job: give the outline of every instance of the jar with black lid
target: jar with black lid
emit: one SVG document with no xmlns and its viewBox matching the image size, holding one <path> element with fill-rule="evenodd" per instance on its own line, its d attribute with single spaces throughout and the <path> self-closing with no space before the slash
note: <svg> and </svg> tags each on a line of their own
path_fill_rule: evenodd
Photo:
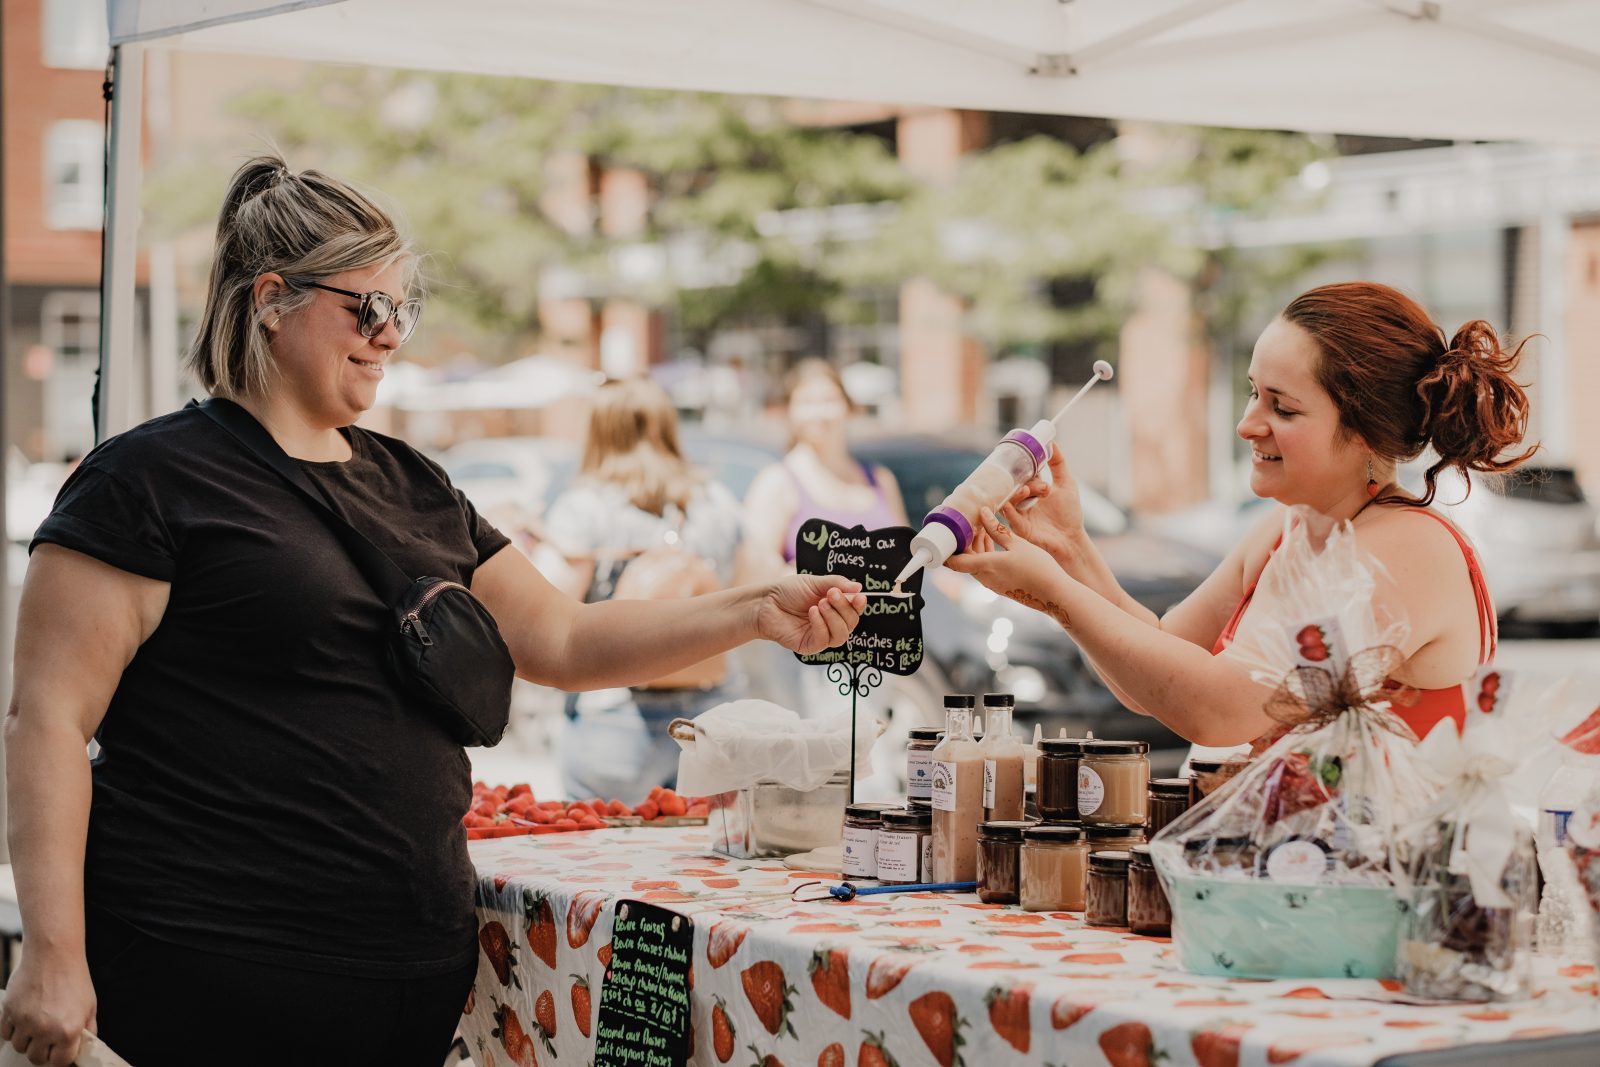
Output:
<svg viewBox="0 0 1600 1067">
<path fill-rule="evenodd" d="M 912 728 L 908 734 L 906 765 L 906 793 L 908 800 L 929 800 L 931 796 L 932 780 L 931 753 L 945 734 L 941 728 Z"/>
<path fill-rule="evenodd" d="M 1250 762 L 1244 757 L 1233 757 L 1228 759 L 1190 759 L 1189 767 L 1191 791 L 1190 806 L 1194 806 L 1234 776 Z"/>
<path fill-rule="evenodd" d="M 885 884 L 912 884 L 927 881 L 931 863 L 932 821 L 931 809 L 891 809 L 882 812 L 882 824 L 878 833 L 876 857 L 878 882 Z"/>
<path fill-rule="evenodd" d="M 1108 824 L 1096 826 L 1083 826 L 1090 853 L 1112 850 L 1127 850 L 1147 840 L 1143 824 Z"/>
<path fill-rule="evenodd" d="M 1148 825 L 1147 836 L 1152 838 L 1164 827 L 1187 811 L 1190 805 L 1191 783 L 1188 778 L 1162 778 L 1150 780 L 1148 784 Z"/>
<path fill-rule="evenodd" d="M 1023 830 L 1019 879 L 1019 895 L 1021 906 L 1027 911 L 1077 911 L 1083 909 L 1087 851 L 1082 829 L 1076 825 L 1056 824 L 1037 824 Z"/>
<path fill-rule="evenodd" d="M 1143 741 L 1090 740 L 1083 743 L 1079 763 L 1076 800 L 1080 820 L 1085 824 L 1144 824 L 1147 818 L 1147 793 L 1149 776 L 1148 743 Z"/>
<path fill-rule="evenodd" d="M 980 824 L 977 829 L 977 895 L 983 903 L 1018 904 L 1020 856 L 1023 831 L 1034 824 L 1023 821 L 991 821 Z"/>
<path fill-rule="evenodd" d="M 1127 924 L 1132 933 L 1147 936 L 1171 936 L 1171 909 L 1164 885 L 1154 865 L 1148 845 L 1139 845 L 1130 850 L 1127 897 Z"/>
<path fill-rule="evenodd" d="M 876 879 L 877 875 L 876 848 L 883 813 L 895 806 L 887 803 L 858 803 L 846 805 L 841 844 L 841 874 L 846 878 Z"/>
<path fill-rule="evenodd" d="M 1036 773 L 1036 804 L 1042 821 L 1049 823 L 1076 823 L 1079 818 L 1077 794 L 1077 782 L 1080 759 L 1086 739 L 1044 738 L 1038 742 L 1039 754 Z"/>
<path fill-rule="evenodd" d="M 1127 925 L 1127 913 L 1130 855 L 1128 851 L 1114 850 L 1093 853 L 1089 855 L 1086 891 L 1085 921 L 1089 926 L 1122 927 Z"/>
</svg>

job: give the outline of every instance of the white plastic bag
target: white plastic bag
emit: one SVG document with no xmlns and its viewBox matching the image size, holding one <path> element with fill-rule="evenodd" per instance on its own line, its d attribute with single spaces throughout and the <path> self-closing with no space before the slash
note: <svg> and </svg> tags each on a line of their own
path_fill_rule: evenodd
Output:
<svg viewBox="0 0 1600 1067">
<path fill-rule="evenodd" d="M 739 700 L 712 707 L 688 724 L 676 723 L 672 735 L 681 748 L 677 792 L 691 796 L 707 796 L 742 789 L 760 782 L 774 782 L 802 791 L 813 790 L 850 765 L 850 714 L 845 713 L 819 718 L 803 718 L 791 710 L 763 700 Z M 855 736 L 857 779 L 863 779 L 871 775 L 871 748 L 880 730 L 875 716 L 863 716 Z"/>
</svg>

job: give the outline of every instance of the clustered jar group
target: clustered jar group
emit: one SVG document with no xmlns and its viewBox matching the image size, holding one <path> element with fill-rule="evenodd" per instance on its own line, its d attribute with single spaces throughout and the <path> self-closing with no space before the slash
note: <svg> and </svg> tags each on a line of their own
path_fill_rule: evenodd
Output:
<svg viewBox="0 0 1600 1067">
<path fill-rule="evenodd" d="M 1016 905 L 1031 911 L 1081 911 L 1089 925 L 1124 928 L 1149 937 L 1170 935 L 1171 914 L 1164 886 L 1152 861 L 1147 841 L 1225 780 L 1226 769 L 1197 763 L 1194 777 L 1151 779 L 1147 742 L 1075 738 L 1049 738 L 1038 741 L 1035 802 L 1023 818 L 997 818 L 989 802 L 989 819 L 972 826 L 972 867 L 923 870 L 927 881 L 945 880 L 934 875 L 954 869 L 974 870 L 979 899 L 986 903 Z M 949 799 L 963 771 L 950 743 L 989 749 L 998 723 L 1009 740 L 1011 702 L 1005 698 L 1002 716 L 996 716 L 1001 701 L 986 696 L 983 709 L 990 726 L 982 742 L 973 743 L 970 727 L 977 700 L 960 695 L 946 699 L 951 731 L 914 730 L 906 753 L 913 806 L 928 795 L 947 823 L 956 803 Z M 879 879 L 905 885 L 914 872 L 879 860 Z M 886 837 L 907 814 L 883 812 L 878 830 L 880 857 Z M 934 819 L 933 837 L 938 838 L 940 823 Z"/>
</svg>

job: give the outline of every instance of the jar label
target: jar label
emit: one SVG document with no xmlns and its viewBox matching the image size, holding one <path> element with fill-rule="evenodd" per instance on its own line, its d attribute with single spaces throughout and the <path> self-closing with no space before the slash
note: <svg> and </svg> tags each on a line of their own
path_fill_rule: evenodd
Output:
<svg viewBox="0 0 1600 1067">
<path fill-rule="evenodd" d="M 908 798 L 928 799 L 931 793 L 932 762 L 930 749 L 908 751 L 907 762 L 907 780 L 906 791 Z"/>
<path fill-rule="evenodd" d="M 878 834 L 876 845 L 876 877 L 881 881 L 913 883 L 919 880 L 920 840 L 924 840 L 923 835 L 883 831 Z"/>
<path fill-rule="evenodd" d="M 1097 812 L 1105 801 L 1105 785 L 1100 775 L 1090 767 L 1080 763 L 1078 774 L 1078 807 L 1081 814 L 1088 815 Z"/>
<path fill-rule="evenodd" d="M 1321 881 L 1328 869 L 1329 854 L 1315 842 L 1303 841 L 1286 841 L 1272 849 L 1266 860 L 1266 871 L 1269 878 L 1275 881 L 1301 884 Z"/>
<path fill-rule="evenodd" d="M 842 837 L 842 849 L 841 872 L 845 877 L 872 878 L 877 877 L 875 851 L 878 831 L 872 828 L 844 826 Z"/>
<path fill-rule="evenodd" d="M 957 766 L 954 762 L 932 761 L 930 799 L 935 810 L 953 812 L 957 810 L 956 794 Z"/>
<path fill-rule="evenodd" d="M 920 872 L 919 876 L 922 883 L 931 883 L 933 879 L 933 868 L 932 849 L 933 839 L 931 834 L 922 837 L 922 846 L 920 862 Z"/>
<path fill-rule="evenodd" d="M 996 760 L 984 760 L 984 781 L 983 806 L 987 809 L 993 809 L 995 805 L 996 767 Z"/>
</svg>

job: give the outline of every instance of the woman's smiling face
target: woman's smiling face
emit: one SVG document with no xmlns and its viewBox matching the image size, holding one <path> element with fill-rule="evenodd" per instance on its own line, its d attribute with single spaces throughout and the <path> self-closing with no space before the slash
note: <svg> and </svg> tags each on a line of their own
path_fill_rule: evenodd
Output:
<svg viewBox="0 0 1600 1067">
<path fill-rule="evenodd" d="M 1236 432 L 1252 447 L 1251 489 L 1256 495 L 1290 505 L 1305 503 L 1331 514 L 1338 502 L 1365 485 L 1368 449 L 1340 426 L 1338 407 L 1316 379 L 1320 351 L 1310 333 L 1280 317 L 1269 324 L 1256 343 L 1250 365 L 1251 394 Z"/>
</svg>

